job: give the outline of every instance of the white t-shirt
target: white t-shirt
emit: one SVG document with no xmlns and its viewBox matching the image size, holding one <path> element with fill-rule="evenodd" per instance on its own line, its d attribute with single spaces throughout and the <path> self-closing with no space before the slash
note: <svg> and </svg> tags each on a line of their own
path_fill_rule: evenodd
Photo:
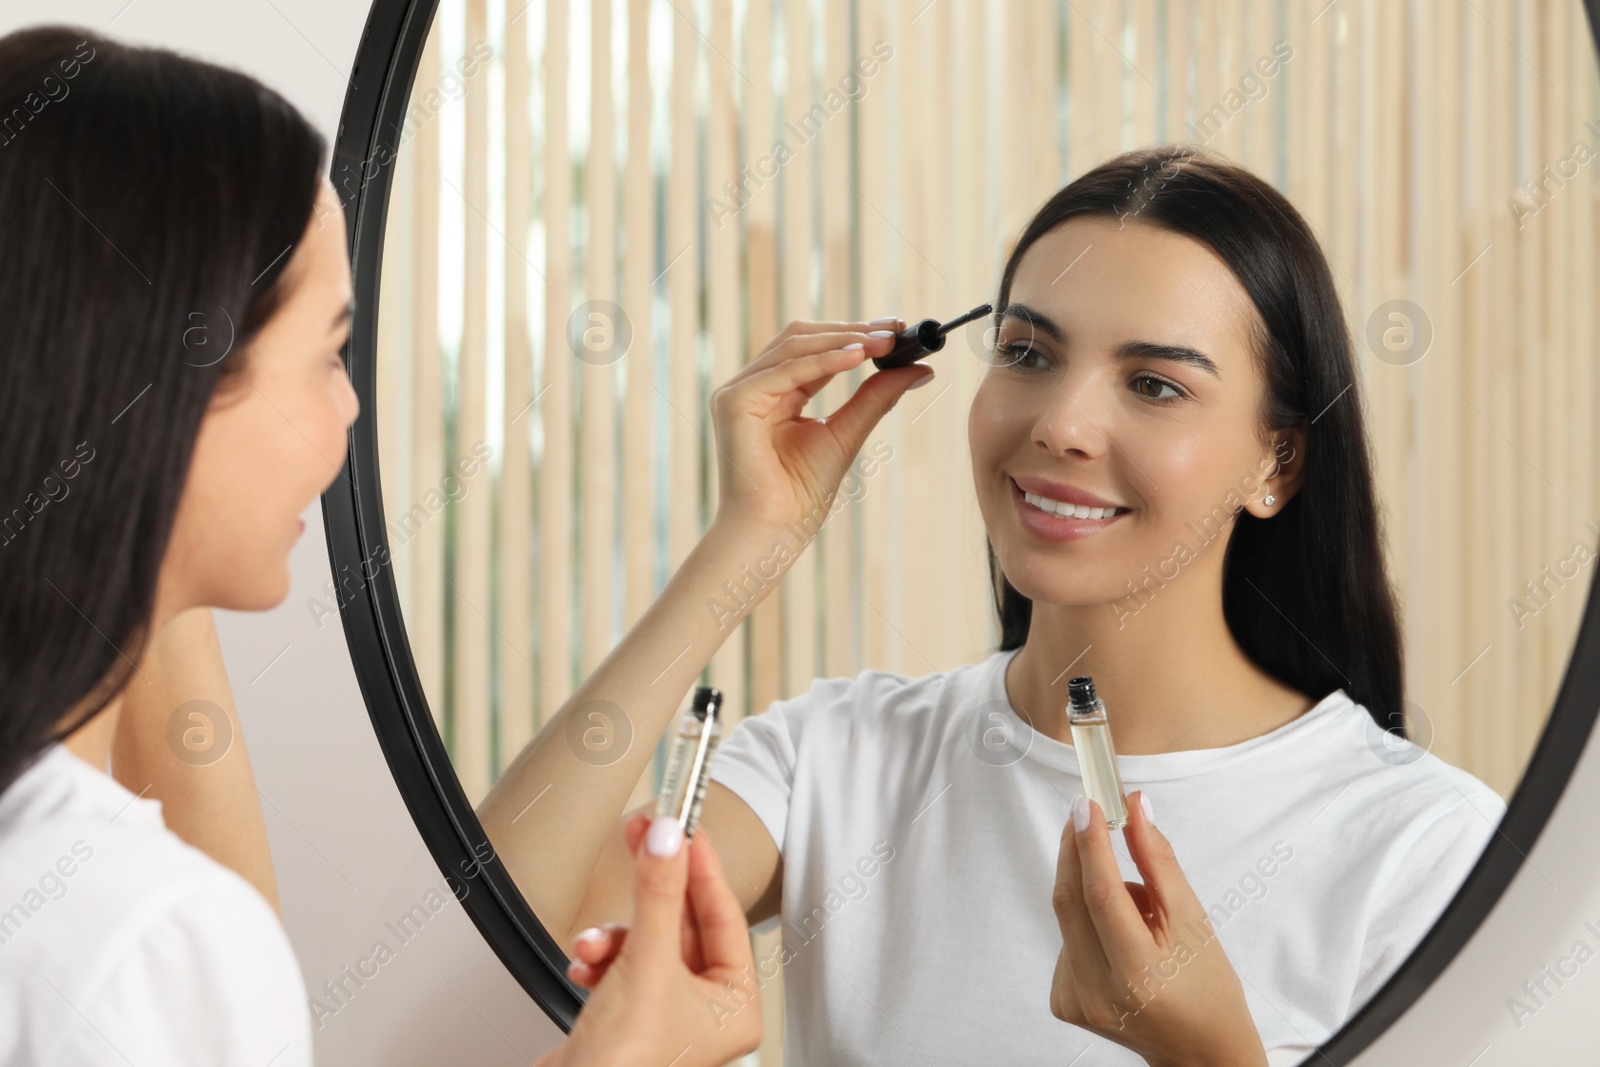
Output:
<svg viewBox="0 0 1600 1067">
<path fill-rule="evenodd" d="M 310 1067 L 312 1054 L 308 1000 L 296 959 L 274 910 L 252 885 L 166 829 L 158 800 L 141 799 L 60 745 L 53 745 L 0 796 L 0 1067 L 115 1065 L 189 1067 Z"/>
<path fill-rule="evenodd" d="M 808 692 L 737 723 L 718 749 L 710 776 L 738 794 L 760 817 L 783 855 L 782 913 L 757 929 L 782 921 L 783 949 L 756 958 L 758 984 L 782 970 L 786 1012 L 785 1067 L 981 1064 L 1143 1067 L 1143 1059 L 1125 1047 L 1053 1017 L 1048 999 L 1061 938 L 1051 900 L 1060 839 L 1081 780 L 1075 747 L 1032 731 L 1010 705 L 1002 680 L 1013 651 L 924 678 L 870 669 L 853 678 L 818 679 Z M 1500 797 L 1475 777 L 1384 731 L 1341 688 L 1293 722 L 1229 747 L 1117 757 L 1125 792 L 1147 789 L 1158 828 L 1168 837 L 1242 984 L 1272 1065 L 1299 1064 L 1377 990 L 1426 933 L 1476 862 L 1506 809 Z M 1119 831 L 1111 836 L 1126 880 L 1142 881 Z"/>
</svg>

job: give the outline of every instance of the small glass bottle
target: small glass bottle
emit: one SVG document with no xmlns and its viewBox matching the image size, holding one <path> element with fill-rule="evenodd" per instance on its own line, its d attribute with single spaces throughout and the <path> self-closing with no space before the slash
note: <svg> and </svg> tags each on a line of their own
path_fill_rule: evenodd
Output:
<svg viewBox="0 0 1600 1067">
<path fill-rule="evenodd" d="M 719 689 L 700 685 L 695 691 L 692 705 L 683 715 L 671 752 L 656 809 L 656 817 L 676 817 L 687 841 L 693 835 L 707 786 L 711 761 L 723 733 L 719 712 L 722 696 Z"/>
<path fill-rule="evenodd" d="M 1086 795 L 1099 804 L 1111 829 L 1123 828 L 1128 819 L 1122 784 L 1109 729 L 1103 700 L 1097 696 L 1092 678 L 1088 676 L 1078 676 L 1068 680 L 1069 703 L 1068 719 L 1084 782 Z"/>
</svg>

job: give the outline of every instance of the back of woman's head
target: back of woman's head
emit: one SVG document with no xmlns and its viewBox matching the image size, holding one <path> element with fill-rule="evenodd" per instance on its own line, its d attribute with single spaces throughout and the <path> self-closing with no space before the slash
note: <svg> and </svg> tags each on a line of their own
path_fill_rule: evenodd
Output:
<svg viewBox="0 0 1600 1067">
<path fill-rule="evenodd" d="M 130 47 L 72 27 L 39 27 L 0 38 L 0 249 L 0 519 L 0 790 L 53 739 L 64 735 L 63 717 L 77 708 L 72 726 L 97 713 L 132 677 L 147 638 L 160 572 L 202 419 L 218 390 L 247 387 L 246 346 L 283 298 L 283 269 L 311 219 L 322 174 L 324 140 L 285 99 L 245 75 L 157 49 Z"/>
<path fill-rule="evenodd" d="M 1304 479 L 1294 496 L 1268 520 L 1239 510 L 1223 560 L 1223 612 L 1238 646 L 1265 672 L 1303 693 L 1319 698 L 1339 687 L 1366 707 L 1378 725 L 1403 735 L 1403 655 L 1398 610 L 1386 570 L 1374 481 L 1351 342 L 1332 275 L 1313 231 L 1286 198 L 1262 178 L 1187 144 L 1128 151 L 1090 170 L 1050 197 L 1025 228 L 1004 269 L 995 307 L 1004 308 L 1022 254 L 1042 236 L 1075 216 L 1096 216 L 1152 226 L 1197 240 L 1222 258 L 1248 295 L 1260 319 L 1253 341 L 1263 389 L 1257 420 L 1261 437 L 1296 425 L 1305 427 Z M 1023 645 L 1033 606 L 1005 579 L 991 545 L 989 556 L 1005 651 Z"/>
</svg>

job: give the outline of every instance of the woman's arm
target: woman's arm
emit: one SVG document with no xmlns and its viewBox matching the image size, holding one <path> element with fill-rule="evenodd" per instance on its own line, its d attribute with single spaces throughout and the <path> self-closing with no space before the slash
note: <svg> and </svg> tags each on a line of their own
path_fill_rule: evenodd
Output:
<svg viewBox="0 0 1600 1067">
<path fill-rule="evenodd" d="M 123 693 L 123 707 L 111 748 L 113 777 L 134 793 L 161 801 L 165 822 L 180 838 L 247 879 L 276 910 L 278 896 L 255 779 L 229 685 L 210 608 L 201 607 L 179 613 L 154 634 L 139 669 Z M 180 714 L 180 707 L 200 701 Z M 170 730 L 175 714 L 181 721 Z"/>
<path fill-rule="evenodd" d="M 621 829 L 624 808 L 663 734 L 675 723 L 684 698 L 727 637 L 776 583 L 770 583 L 735 614 L 713 613 L 708 604 L 729 604 L 723 582 L 738 576 L 742 565 L 770 556 L 775 536 L 759 523 L 716 520 L 640 620 L 513 761 L 479 806 L 478 814 L 491 842 L 540 921 L 562 945 L 568 943 L 580 919 L 626 907 L 630 884 L 622 870 L 630 864 Z M 607 728 L 593 713 L 615 719 L 620 713 L 626 726 L 610 721 L 609 729 L 632 733 L 625 752 L 612 763 L 583 758 L 582 733 L 591 726 Z M 723 820 L 708 795 L 702 825 L 719 848 L 735 847 L 735 841 L 718 831 Z M 607 900 L 586 902 L 592 876 L 600 876 Z M 751 874 L 756 864 L 735 856 L 729 866 Z M 738 885 L 741 899 L 751 887 Z"/>
<path fill-rule="evenodd" d="M 872 428 L 910 386 L 932 371 L 920 364 L 871 374 L 844 405 L 823 420 L 803 417 L 804 406 L 830 379 L 892 349 L 894 334 L 875 323 L 800 323 L 793 323 L 711 395 L 719 484 L 716 518 L 649 609 L 510 765 L 477 809 L 485 831 L 537 916 L 564 945 L 580 915 L 611 915 L 626 905 L 627 883 L 619 877 L 628 862 L 619 827 L 628 798 L 690 689 L 718 648 L 775 582 L 765 582 L 749 600 L 747 567 L 767 577 L 774 562 L 781 573 L 805 547 L 795 529 L 815 530 L 828 515 L 839 484 Z M 723 834 L 742 813 L 714 790 L 706 805 L 708 835 L 730 868 L 740 871 L 739 896 L 748 903 L 766 895 L 776 865 L 776 849 L 764 831 Z M 582 742 L 589 729 L 628 731 L 631 739 L 622 755 L 591 756 Z M 736 610 L 726 586 L 742 582 Z"/>
</svg>

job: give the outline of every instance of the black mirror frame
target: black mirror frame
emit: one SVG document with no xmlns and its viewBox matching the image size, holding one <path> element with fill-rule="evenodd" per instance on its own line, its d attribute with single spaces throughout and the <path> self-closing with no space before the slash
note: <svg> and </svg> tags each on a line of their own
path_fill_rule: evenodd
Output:
<svg viewBox="0 0 1600 1067">
<path fill-rule="evenodd" d="M 375 377 L 377 312 L 383 248 L 396 142 L 438 0 L 375 0 L 356 55 L 333 152 L 330 176 L 345 210 L 356 306 L 345 359 L 362 411 L 351 431 L 345 469 L 322 497 L 332 573 L 366 577 L 351 591 L 341 584 L 340 613 L 360 687 L 383 752 L 416 826 L 472 921 L 513 976 L 564 1032 L 572 1029 L 583 995 L 565 976 L 565 954 L 536 918 L 491 846 L 461 787 L 433 720 L 411 654 L 391 569 L 378 472 Z M 1548 722 L 1493 840 L 1434 925 L 1383 987 L 1318 1050 L 1318 1057 L 1338 1066 L 1353 1060 L 1403 1014 L 1447 967 L 1487 917 L 1534 846 L 1568 783 L 1600 713 L 1600 583 L 1592 583 L 1577 640 Z M 1592 36 L 1600 49 L 1600 0 L 1583 0 Z"/>
</svg>

